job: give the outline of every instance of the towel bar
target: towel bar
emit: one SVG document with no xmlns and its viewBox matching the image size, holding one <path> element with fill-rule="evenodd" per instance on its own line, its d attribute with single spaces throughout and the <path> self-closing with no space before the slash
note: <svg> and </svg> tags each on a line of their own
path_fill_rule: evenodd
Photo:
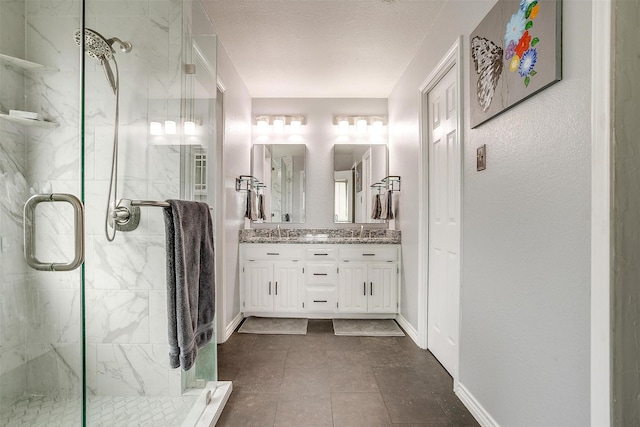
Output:
<svg viewBox="0 0 640 427">
<path fill-rule="evenodd" d="M 140 207 L 161 207 L 166 208 L 171 207 L 169 203 L 164 201 L 144 200 L 120 199 L 118 202 L 116 207 L 112 210 L 111 215 L 113 219 L 112 226 L 114 226 L 120 231 L 133 231 L 138 227 L 140 219 Z M 213 210 L 213 206 L 209 206 L 209 210 Z"/>
<path fill-rule="evenodd" d="M 170 207 L 169 203 L 168 203 L 164 201 L 144 200 L 130 200 L 132 206 L 145 207 Z M 213 210 L 213 206 L 209 206 L 209 210 Z M 129 200 L 127 199 L 122 199 L 122 201 Z"/>
</svg>

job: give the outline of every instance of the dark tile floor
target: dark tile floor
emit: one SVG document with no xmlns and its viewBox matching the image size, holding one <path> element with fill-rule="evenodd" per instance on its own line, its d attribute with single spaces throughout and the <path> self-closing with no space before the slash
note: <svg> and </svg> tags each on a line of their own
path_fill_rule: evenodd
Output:
<svg viewBox="0 0 640 427">
<path fill-rule="evenodd" d="M 293 427 L 314 426 L 356 427 L 391 426 L 475 426 L 479 425 L 453 392 L 452 379 L 430 352 L 419 349 L 409 337 L 347 337 L 334 335 L 331 320 L 309 320 L 307 335 L 259 335 L 234 333 L 227 342 L 218 346 L 219 368 L 219 380 L 233 381 L 233 392 L 217 425 L 235 427 L 289 426 Z"/>
</svg>

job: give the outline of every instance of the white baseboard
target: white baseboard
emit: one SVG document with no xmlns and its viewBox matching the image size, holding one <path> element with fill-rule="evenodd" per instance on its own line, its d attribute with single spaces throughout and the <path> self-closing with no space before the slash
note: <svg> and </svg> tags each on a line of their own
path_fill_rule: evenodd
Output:
<svg viewBox="0 0 640 427">
<path fill-rule="evenodd" d="M 406 319 L 402 314 L 397 314 L 396 319 L 398 323 L 404 330 L 411 339 L 418 345 L 418 335 L 417 331 Z"/>
<path fill-rule="evenodd" d="M 219 340 L 218 343 L 222 343 L 226 342 L 233 333 L 244 318 L 242 312 L 241 312 L 236 315 L 236 316 L 231 322 L 225 329 L 225 335 L 223 340 Z"/>
<path fill-rule="evenodd" d="M 499 427 L 499 425 L 486 410 L 469 391 L 467 388 L 458 381 L 455 393 L 462 402 L 467 408 L 482 427 Z"/>
</svg>

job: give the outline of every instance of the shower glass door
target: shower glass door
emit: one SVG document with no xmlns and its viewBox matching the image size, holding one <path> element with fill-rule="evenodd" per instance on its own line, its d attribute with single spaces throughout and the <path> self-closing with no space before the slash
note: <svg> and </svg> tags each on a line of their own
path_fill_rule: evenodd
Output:
<svg viewBox="0 0 640 427">
<path fill-rule="evenodd" d="M 84 266 L 68 271 L 40 271 L 27 264 L 22 232 L 35 229 L 33 259 L 41 262 L 41 267 L 59 269 L 56 265 L 70 262 L 82 249 L 81 241 L 76 245 L 73 206 L 63 200 L 83 200 L 82 169 L 80 62 L 81 51 L 73 40 L 74 31 L 82 25 L 80 3 L 71 1 L 1 0 L 0 5 L 0 326 L 0 425 L 82 425 L 83 365 L 82 307 Z M 23 212 L 27 200 L 37 194 L 44 195 L 33 200 L 33 219 L 25 223 Z"/>
<path fill-rule="evenodd" d="M 198 2 L 175 0 L 0 0 L 0 425 L 49 425 L 53 426 L 132 425 L 177 426 L 194 410 L 202 386 L 215 384 L 215 341 L 202 351 L 190 372 L 170 368 L 168 362 L 164 219 L 161 207 L 141 207 L 139 225 L 114 232 L 112 225 L 104 225 L 116 199 L 162 200 L 189 197 L 184 190 L 184 145 L 198 146 L 200 166 L 215 138 L 213 101 L 210 109 L 194 109 L 192 67 L 193 47 L 200 43 L 199 60 L 203 54 L 215 81 L 215 37 Z M 26 262 L 23 233 L 34 225 L 35 258 L 45 267 L 70 262 L 84 246 L 84 263 L 73 271 L 40 271 Z M 84 231 L 78 240 L 74 207 L 63 200 L 74 197 L 84 205 Z M 24 206 L 33 195 L 49 195 L 33 208 L 33 220 L 24 224 Z M 118 153 L 117 171 L 113 162 L 114 144 Z M 213 200 L 200 190 L 198 199 Z"/>
</svg>

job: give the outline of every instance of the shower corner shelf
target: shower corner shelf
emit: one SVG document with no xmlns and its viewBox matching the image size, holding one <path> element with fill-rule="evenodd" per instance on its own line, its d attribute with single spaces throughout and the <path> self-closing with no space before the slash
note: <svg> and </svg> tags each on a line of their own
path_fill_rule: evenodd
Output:
<svg viewBox="0 0 640 427">
<path fill-rule="evenodd" d="M 58 71 L 58 69 L 29 61 L 15 57 L 3 54 L 0 54 L 0 62 L 8 64 L 26 71 Z"/>
<path fill-rule="evenodd" d="M 48 121 L 42 120 L 43 121 L 38 120 L 26 119 L 18 117 L 11 116 L 7 114 L 0 113 L 0 119 L 2 119 L 16 123 L 26 126 L 32 127 L 49 128 L 55 128 L 59 126 L 59 124 L 55 122 Z"/>
</svg>

